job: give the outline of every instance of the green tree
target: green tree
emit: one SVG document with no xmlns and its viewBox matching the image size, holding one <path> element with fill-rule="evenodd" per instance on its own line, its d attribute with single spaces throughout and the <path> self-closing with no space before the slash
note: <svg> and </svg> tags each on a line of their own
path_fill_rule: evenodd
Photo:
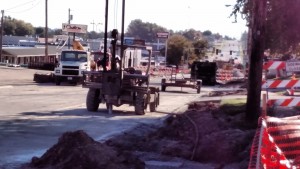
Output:
<svg viewBox="0 0 300 169">
<path fill-rule="evenodd" d="M 31 23 L 26 23 L 22 20 L 20 20 L 12 19 L 11 17 L 7 16 L 4 20 L 4 28 L 3 26 L 4 31 L 4 35 L 8 35 L 19 36 L 33 35 L 34 33 L 34 28 Z"/>
<path fill-rule="evenodd" d="M 199 31 L 197 31 L 193 29 L 188 29 L 188 30 L 176 32 L 176 34 L 180 34 L 186 38 L 191 41 L 194 41 L 198 39 L 202 38 L 202 33 Z"/>
<path fill-rule="evenodd" d="M 185 38 L 185 37 L 181 35 L 175 34 L 176 35 L 172 35 L 168 40 L 167 47 L 167 62 L 168 64 L 179 65 L 183 63 L 182 61 L 184 60 L 184 51 L 185 53 L 186 49 L 190 49 L 193 48 L 192 43 Z"/>
<path fill-rule="evenodd" d="M 266 31 L 267 32 L 266 37 L 266 48 L 270 48 L 272 52 L 284 53 L 289 51 L 293 51 L 299 46 L 300 38 L 299 32 L 300 22 L 299 17 L 300 13 L 299 9 L 300 1 L 296 0 L 291 0 L 287 1 L 281 0 L 268 0 L 267 26 Z"/>
<path fill-rule="evenodd" d="M 124 36 L 133 37 L 137 39 L 142 39 L 148 42 L 154 42 L 157 40 L 156 35 L 156 33 L 161 32 L 167 32 L 167 29 L 152 23 L 147 22 L 145 23 L 141 21 L 143 20 L 138 19 L 131 21 L 129 25 L 128 26 L 127 31 Z"/>
<path fill-rule="evenodd" d="M 17 28 L 15 30 L 16 36 L 20 36 L 33 35 L 34 33 L 34 26 L 33 28 L 32 24 L 28 23 L 23 22 L 25 21 L 20 20 L 16 20 L 16 26 Z"/>
<path fill-rule="evenodd" d="M 208 41 L 205 39 L 199 39 L 192 43 L 194 48 L 194 53 L 196 56 L 197 57 L 192 60 L 198 60 L 204 58 L 207 50 L 209 46 Z"/>
<path fill-rule="evenodd" d="M 211 36 L 212 34 L 213 33 L 209 30 L 204 31 L 202 32 L 203 36 Z"/>
<path fill-rule="evenodd" d="M 44 30 L 44 28 L 42 27 L 36 27 L 35 30 L 35 35 L 37 35 L 39 37 L 45 37 Z"/>
</svg>

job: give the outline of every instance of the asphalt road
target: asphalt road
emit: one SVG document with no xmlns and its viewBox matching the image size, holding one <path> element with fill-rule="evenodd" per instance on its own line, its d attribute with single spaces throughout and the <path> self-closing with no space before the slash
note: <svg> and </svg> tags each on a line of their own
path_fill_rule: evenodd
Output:
<svg viewBox="0 0 300 169">
<path fill-rule="evenodd" d="M 22 163 L 29 162 L 33 156 L 41 156 L 48 149 L 57 142 L 58 139 L 64 132 L 69 131 L 83 130 L 96 140 L 101 141 L 137 126 L 138 124 L 145 123 L 160 124 L 164 118 L 171 113 L 178 113 L 182 112 L 187 108 L 187 104 L 192 101 L 198 100 L 203 92 L 197 95 L 196 89 L 172 87 L 168 87 L 166 92 L 161 92 L 160 104 L 156 112 L 147 113 L 143 116 L 135 115 L 133 106 L 123 105 L 119 107 L 114 107 L 114 113 L 109 115 L 104 105 L 100 105 L 100 110 L 97 112 L 88 112 L 85 107 L 85 100 L 88 89 L 63 83 L 60 87 L 50 83 L 46 83 L 38 84 L 33 81 L 33 75 L 37 72 L 47 73 L 47 71 L 36 70 L 20 68 L 8 68 L 0 66 L 0 158 L 0 168 L 7 169 L 15 168 Z M 160 79 L 156 78 L 151 80 L 152 85 L 160 85 Z"/>
</svg>

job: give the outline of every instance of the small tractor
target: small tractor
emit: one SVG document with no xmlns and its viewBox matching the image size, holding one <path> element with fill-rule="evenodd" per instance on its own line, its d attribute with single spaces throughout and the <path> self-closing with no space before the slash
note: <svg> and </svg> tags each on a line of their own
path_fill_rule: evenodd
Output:
<svg viewBox="0 0 300 169">
<path fill-rule="evenodd" d="M 119 106 L 126 104 L 133 106 L 136 115 L 143 115 L 147 109 L 148 105 L 149 105 L 150 112 L 154 112 L 159 104 L 160 96 L 159 91 L 159 87 L 150 87 L 150 77 L 149 72 L 152 53 L 152 47 L 146 46 L 144 40 L 137 39 L 133 39 L 128 43 L 124 44 L 124 27 L 125 3 L 123 3 L 122 12 L 122 26 L 121 37 L 119 41 L 118 34 L 119 34 L 117 29 L 113 29 L 111 32 L 111 39 L 110 52 L 108 52 L 107 42 L 108 40 L 108 33 L 107 29 L 108 25 L 108 15 L 105 15 L 105 24 L 104 41 L 103 58 L 97 62 L 100 67 L 101 64 L 102 69 L 87 71 L 83 72 L 83 82 L 82 87 L 88 89 L 86 100 L 86 106 L 88 111 L 97 111 L 100 103 L 105 103 L 109 114 L 111 114 L 114 106 Z M 148 67 L 144 75 L 141 70 L 137 70 L 133 67 L 139 65 L 125 64 L 129 62 L 138 64 L 136 60 L 134 62 L 132 56 L 128 57 L 125 55 L 126 49 L 140 49 L 148 51 Z M 105 13 L 108 14 L 108 0 L 106 0 L 106 4 Z M 117 57 L 117 50 L 120 57 Z"/>
<path fill-rule="evenodd" d="M 100 103 L 105 103 L 109 113 L 112 113 L 113 106 L 120 106 L 126 104 L 134 106 L 135 114 L 139 115 L 143 115 L 147 109 L 148 105 L 149 105 L 150 112 L 154 112 L 159 104 L 159 98 L 160 96 L 158 87 L 153 87 L 149 86 L 150 77 L 148 73 L 150 68 L 150 61 L 152 54 L 152 47 L 149 47 L 144 44 L 140 44 L 141 41 L 139 39 L 139 44 L 125 45 L 117 46 L 117 30 L 112 31 L 112 32 L 112 38 L 115 40 L 112 40 L 112 54 L 105 52 L 101 53 L 103 54 L 102 60 L 105 60 L 100 64 L 103 66 L 101 70 L 87 71 L 83 72 L 83 88 L 88 88 L 89 90 L 87 94 L 86 101 L 86 106 L 88 111 L 97 111 Z M 141 70 L 138 70 L 125 64 L 125 59 L 129 59 L 125 55 L 121 54 L 126 52 L 126 49 L 131 49 L 136 48 L 142 49 L 148 51 L 149 57 L 148 68 L 144 75 Z M 121 52 L 120 56 L 121 56 L 119 61 L 116 57 L 116 50 L 118 46 Z M 110 64 L 109 66 L 106 64 Z"/>
</svg>

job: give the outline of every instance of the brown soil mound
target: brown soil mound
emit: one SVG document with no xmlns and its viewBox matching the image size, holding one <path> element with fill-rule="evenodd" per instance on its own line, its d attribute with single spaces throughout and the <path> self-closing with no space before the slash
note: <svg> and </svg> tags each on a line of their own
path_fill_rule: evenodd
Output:
<svg viewBox="0 0 300 169">
<path fill-rule="evenodd" d="M 95 141 L 90 137 L 83 131 L 76 131 L 74 132 L 67 132 L 62 135 L 59 139 L 58 143 L 48 150 L 41 158 L 33 157 L 29 167 L 34 168 L 57 169 L 143 169 L 145 165 L 144 163 L 130 153 L 125 151 L 120 152 L 116 149 Z"/>
<path fill-rule="evenodd" d="M 221 169 L 225 166 L 233 163 L 237 164 L 236 169 L 247 168 L 250 153 L 250 149 L 255 132 L 256 126 L 255 124 L 246 124 L 244 118 L 244 107 L 226 106 L 228 107 L 219 107 L 219 103 L 215 102 L 195 102 L 190 105 L 188 111 L 180 115 L 174 115 L 166 119 L 164 126 L 163 126 L 157 130 L 141 136 L 138 128 L 133 131 L 107 141 L 108 145 L 116 147 L 122 150 L 126 150 L 144 152 L 152 152 L 173 157 L 177 157 L 202 163 L 213 163 Z M 151 129 L 153 126 L 149 126 Z"/>
</svg>

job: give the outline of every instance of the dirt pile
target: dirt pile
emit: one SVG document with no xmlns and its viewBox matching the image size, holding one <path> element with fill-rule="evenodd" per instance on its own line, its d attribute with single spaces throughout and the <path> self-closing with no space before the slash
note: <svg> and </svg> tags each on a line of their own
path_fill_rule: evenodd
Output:
<svg viewBox="0 0 300 169">
<path fill-rule="evenodd" d="M 132 130 L 110 139 L 103 143 L 96 142 L 82 131 L 70 132 L 65 133 L 59 140 L 58 143 L 51 148 L 40 158 L 34 157 L 29 166 L 33 168 L 62 169 L 73 168 L 118 169 L 124 169 L 128 168 L 137 169 L 141 168 L 154 169 L 159 169 L 174 168 L 178 169 L 191 168 L 184 164 L 186 161 L 196 163 L 193 168 L 200 169 L 238 169 L 247 168 L 249 160 L 250 149 L 255 132 L 257 124 L 249 123 L 245 122 L 245 106 L 237 106 L 221 105 L 217 102 L 198 102 L 190 103 L 187 111 L 181 114 L 174 114 L 170 116 L 161 125 L 153 124 L 142 124 Z M 170 166 L 149 166 L 158 163 Z M 227 93 L 215 93 L 211 95 L 224 95 Z M 178 163 L 169 163 L 176 158 Z M 244 92 L 233 94 L 245 94 Z"/>
<path fill-rule="evenodd" d="M 230 169 L 236 169 L 247 168 L 250 153 L 250 149 L 255 132 L 256 124 L 245 123 L 244 116 L 244 106 L 233 107 L 231 106 L 220 107 L 219 103 L 215 102 L 195 102 L 190 105 L 188 111 L 180 115 L 174 115 L 166 119 L 164 126 L 155 131 L 141 137 L 137 128 L 135 132 L 127 133 L 107 141 L 106 143 L 111 146 L 116 147 L 121 150 L 128 150 L 134 152 L 151 152 L 172 157 L 179 157 L 188 160 L 195 161 L 201 163 L 209 163 L 218 168 L 222 169 L 228 166 L 236 165 Z"/>
<path fill-rule="evenodd" d="M 62 135 L 59 139 L 58 143 L 48 150 L 41 158 L 33 157 L 31 163 L 26 168 L 34 168 L 57 169 L 133 169 L 141 169 L 145 168 L 145 164 L 129 152 L 125 151 L 121 152 L 114 148 L 101 143 L 95 141 L 84 132 L 82 131 L 77 131 L 73 132 L 67 132 Z"/>
</svg>

